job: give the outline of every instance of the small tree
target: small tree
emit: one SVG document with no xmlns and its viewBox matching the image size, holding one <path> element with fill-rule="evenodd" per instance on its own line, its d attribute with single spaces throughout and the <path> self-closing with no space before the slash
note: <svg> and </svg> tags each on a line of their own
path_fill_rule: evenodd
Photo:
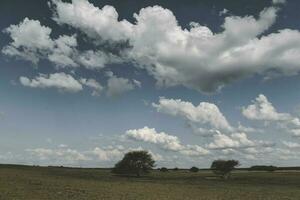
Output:
<svg viewBox="0 0 300 200">
<path fill-rule="evenodd" d="M 148 173 L 154 166 L 155 161 L 153 159 L 151 155 L 146 151 L 132 151 L 125 154 L 122 160 L 115 164 L 115 166 L 112 170 L 112 173 L 119 174 L 134 174 L 138 177 L 140 177 L 142 173 Z"/>
<path fill-rule="evenodd" d="M 200 169 L 196 167 L 192 167 L 188 170 L 191 172 L 198 172 L 199 170 Z"/>
<path fill-rule="evenodd" d="M 239 165 L 239 161 L 235 160 L 216 160 L 212 162 L 211 168 L 215 174 L 220 175 L 221 175 L 223 179 L 228 179 L 230 176 L 231 171 L 237 166 Z"/>
</svg>

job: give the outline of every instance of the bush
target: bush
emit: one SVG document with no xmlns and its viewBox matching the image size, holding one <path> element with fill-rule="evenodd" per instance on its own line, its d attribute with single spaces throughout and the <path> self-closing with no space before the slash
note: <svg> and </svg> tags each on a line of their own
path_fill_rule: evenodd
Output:
<svg viewBox="0 0 300 200">
<path fill-rule="evenodd" d="M 161 172 L 168 172 L 168 169 L 165 167 L 163 167 L 159 169 Z"/>
<path fill-rule="evenodd" d="M 151 154 L 150 154 L 146 151 L 133 151 L 125 154 L 122 160 L 118 162 L 112 170 L 112 173 L 119 174 L 125 174 L 129 175 L 134 174 L 138 177 L 142 174 L 144 173 L 148 173 L 154 166 L 155 161 L 152 158 Z"/>
<path fill-rule="evenodd" d="M 191 172 L 198 172 L 199 170 L 200 169 L 196 167 L 192 167 L 188 170 Z"/>
<path fill-rule="evenodd" d="M 175 171 L 178 171 L 180 169 L 176 167 L 172 169 Z"/>
<path fill-rule="evenodd" d="M 239 161 L 235 160 L 216 160 L 212 162 L 211 168 L 215 174 L 220 175 L 221 175 L 223 179 L 227 179 L 230 178 L 230 174 L 233 169 L 237 166 L 239 165 Z"/>
</svg>

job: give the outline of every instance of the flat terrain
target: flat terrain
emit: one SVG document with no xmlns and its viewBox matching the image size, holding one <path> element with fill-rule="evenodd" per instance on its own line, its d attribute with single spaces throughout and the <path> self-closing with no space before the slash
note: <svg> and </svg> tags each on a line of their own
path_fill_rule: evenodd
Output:
<svg viewBox="0 0 300 200">
<path fill-rule="evenodd" d="M 81 199 L 86 200 L 151 200 L 188 200 L 192 199 L 201 200 L 300 200 L 300 172 L 295 171 L 269 172 L 258 172 L 238 171 L 233 173 L 231 180 L 224 181 L 217 178 L 210 171 L 204 171 L 196 173 L 192 173 L 182 170 L 165 172 L 154 171 L 147 176 L 139 178 L 129 177 L 123 177 L 112 175 L 109 170 L 101 169 L 77 169 L 63 168 L 14 166 L 0 165 L 0 200 L 77 200 Z"/>
</svg>

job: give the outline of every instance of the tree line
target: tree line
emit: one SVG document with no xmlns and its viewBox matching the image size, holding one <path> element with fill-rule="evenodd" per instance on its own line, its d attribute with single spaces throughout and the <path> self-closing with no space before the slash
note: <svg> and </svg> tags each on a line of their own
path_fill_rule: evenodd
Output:
<svg viewBox="0 0 300 200">
<path fill-rule="evenodd" d="M 129 175 L 134 175 L 138 177 L 139 177 L 143 174 L 149 173 L 155 166 L 155 162 L 150 153 L 146 151 L 132 151 L 127 153 L 126 153 L 123 158 L 123 159 L 116 163 L 113 169 L 112 168 L 112 173 L 118 174 Z M 216 174 L 221 176 L 222 178 L 227 179 L 230 177 L 230 172 L 237 166 L 239 166 L 239 161 L 235 160 L 216 160 L 214 161 L 213 161 L 210 168 Z M 200 170 L 196 167 L 193 167 L 189 169 L 192 172 L 197 172 Z M 168 170 L 167 168 L 163 167 L 159 169 L 159 170 L 163 172 L 167 172 Z M 175 170 L 179 170 L 177 169 L 175 168 Z"/>
</svg>

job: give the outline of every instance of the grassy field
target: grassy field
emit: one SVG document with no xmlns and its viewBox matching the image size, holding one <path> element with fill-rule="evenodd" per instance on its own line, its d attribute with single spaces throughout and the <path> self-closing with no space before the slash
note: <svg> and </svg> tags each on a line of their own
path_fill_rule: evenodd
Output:
<svg viewBox="0 0 300 200">
<path fill-rule="evenodd" d="M 237 171 L 233 173 L 231 180 L 224 181 L 217 178 L 209 171 L 204 171 L 196 173 L 192 173 L 183 170 L 164 172 L 154 171 L 147 176 L 139 178 L 129 177 L 123 177 L 112 175 L 109 170 L 101 169 L 80 169 L 41 167 L 14 166 L 0 165 L 0 200 L 70 200 L 107 200 L 172 200 L 187 200 L 191 199 L 200 200 L 300 200 L 300 172 L 294 171 L 270 172 L 257 172 Z"/>
</svg>

